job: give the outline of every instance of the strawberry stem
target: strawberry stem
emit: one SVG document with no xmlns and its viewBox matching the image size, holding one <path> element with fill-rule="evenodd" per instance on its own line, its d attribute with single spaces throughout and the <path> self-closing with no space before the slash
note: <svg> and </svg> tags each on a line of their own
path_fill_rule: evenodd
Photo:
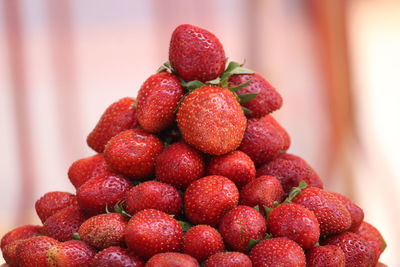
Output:
<svg viewBox="0 0 400 267">
<path fill-rule="evenodd" d="M 291 203 L 292 200 L 302 192 L 300 191 L 308 186 L 306 182 L 305 181 L 301 181 L 297 187 L 292 188 L 291 192 L 290 190 L 289 196 L 285 199 L 284 203 Z"/>
</svg>

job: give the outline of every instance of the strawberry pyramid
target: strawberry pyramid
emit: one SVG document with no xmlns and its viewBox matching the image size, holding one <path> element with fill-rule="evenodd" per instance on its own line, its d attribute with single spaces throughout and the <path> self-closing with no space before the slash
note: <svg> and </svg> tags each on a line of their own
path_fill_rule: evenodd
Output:
<svg viewBox="0 0 400 267">
<path fill-rule="evenodd" d="M 363 209 L 342 195 L 325 190 L 321 179 L 308 163 L 300 157 L 286 152 L 291 147 L 288 132 L 269 114 L 282 106 L 282 98 L 273 86 L 261 76 L 235 62 L 227 63 L 222 44 L 211 32 L 192 25 L 179 25 L 172 34 L 169 52 L 169 62 L 164 63 L 157 73 L 149 77 L 140 88 L 137 99 L 126 97 L 110 105 L 87 138 L 87 144 L 98 154 L 75 161 L 69 169 L 68 176 L 77 193 L 48 192 L 34 204 L 43 226 L 25 225 L 10 231 L 1 240 L 1 248 L 5 261 L 12 267 L 78 266 L 115 267 L 124 266 L 171 267 L 245 267 L 274 266 L 297 267 L 375 267 L 386 246 L 384 239 L 376 228 L 363 220 Z"/>
</svg>

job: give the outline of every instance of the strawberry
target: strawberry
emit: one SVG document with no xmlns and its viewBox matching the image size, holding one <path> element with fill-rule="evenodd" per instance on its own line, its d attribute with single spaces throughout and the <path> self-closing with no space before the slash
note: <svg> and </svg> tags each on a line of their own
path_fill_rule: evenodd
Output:
<svg viewBox="0 0 400 267">
<path fill-rule="evenodd" d="M 131 251 L 140 256 L 147 259 L 158 253 L 167 252 L 180 251 L 183 237 L 182 229 L 177 221 L 166 213 L 152 209 L 147 209 L 136 213 L 129 221 L 125 233 L 125 241 Z"/>
<path fill-rule="evenodd" d="M 77 193 L 77 198 L 79 205 L 86 213 L 90 215 L 94 215 L 104 213 L 107 207 L 112 207 L 118 202 L 124 199 L 126 194 L 131 187 L 131 183 L 127 179 L 120 175 L 114 174 L 103 174 L 98 176 L 91 179 L 78 188 Z"/>
<path fill-rule="evenodd" d="M 229 78 L 229 87 L 235 87 L 245 83 L 251 80 L 250 84 L 239 90 L 237 92 L 238 95 L 253 93 L 257 94 L 257 97 L 250 101 L 242 104 L 242 105 L 252 111 L 250 114 L 247 114 L 248 117 L 259 118 L 269 114 L 270 113 L 281 108 L 282 104 L 282 97 L 271 84 L 260 75 L 258 74 L 245 74 L 241 75 L 234 75 Z"/>
<path fill-rule="evenodd" d="M 234 150 L 239 146 L 243 138 L 246 126 L 246 118 L 235 95 L 226 88 L 205 85 L 195 90 L 184 98 L 177 113 L 177 123 L 182 135 L 186 142 L 198 149 L 206 153 L 214 155 L 222 155 Z"/>
<path fill-rule="evenodd" d="M 186 190 L 184 196 L 184 204 L 185 214 L 189 219 L 192 222 L 196 224 L 208 224 L 213 226 L 218 225 L 223 215 L 228 211 L 236 206 L 237 206 L 239 198 L 239 192 L 234 183 L 227 178 L 222 176 L 207 176 L 193 182 Z"/>
<path fill-rule="evenodd" d="M 1 240 L 1 246 L 0 244 L 1 249 L 2 249 L 9 244 L 10 244 L 18 240 L 28 239 L 35 236 L 39 235 L 41 230 L 42 226 L 30 225 L 25 225 L 16 228 L 10 231 L 3 236 Z"/>
<path fill-rule="evenodd" d="M 381 254 L 385 249 L 386 247 L 386 243 L 381 234 L 375 227 L 370 224 L 366 222 L 362 222 L 358 229 L 354 232 L 358 234 L 373 248 L 374 252 L 374 262 L 377 263 Z"/>
<path fill-rule="evenodd" d="M 144 267 L 145 265 L 143 261 L 138 257 L 131 252 L 126 249 L 119 247 L 115 246 L 111 246 L 97 253 L 90 263 L 90 267 L 127 267 L 125 266 L 134 267 Z"/>
<path fill-rule="evenodd" d="M 48 267 L 46 260 L 46 255 L 49 249 L 60 243 L 51 237 L 43 236 L 38 236 L 23 241 L 17 246 L 16 251 L 16 256 L 18 263 L 18 267 Z"/>
<path fill-rule="evenodd" d="M 285 192 L 288 193 L 292 188 L 297 186 L 299 182 L 304 181 L 310 186 L 317 187 L 323 189 L 323 183 L 319 176 L 306 161 L 299 157 L 291 154 L 281 154 L 271 161 L 261 166 L 257 171 L 258 176 L 264 175 L 268 175 L 275 176 L 281 183 Z"/>
<path fill-rule="evenodd" d="M 130 129 L 137 127 L 136 111 L 135 108 L 136 102 L 133 98 L 125 97 L 114 103 L 107 108 L 101 117 L 99 121 L 87 138 L 87 144 L 94 150 L 99 153 L 103 152 L 107 143 L 112 137 L 125 130 Z"/>
<path fill-rule="evenodd" d="M 188 24 L 184 24 L 177 27 L 172 34 L 169 50 L 169 60 L 171 65 L 180 77 L 181 77 L 186 81 L 198 80 L 203 82 L 215 79 L 223 73 L 226 61 L 225 54 L 222 45 L 215 35 L 204 29 Z"/>
<path fill-rule="evenodd" d="M 319 223 L 313 212 L 300 205 L 291 203 L 290 204 L 284 203 L 271 210 L 267 218 L 267 223 L 268 231 L 275 237 L 286 237 L 296 242 L 304 249 L 310 249 L 318 242 L 320 235 Z"/>
<path fill-rule="evenodd" d="M 241 188 L 255 178 L 256 174 L 256 171 L 254 163 L 249 156 L 244 153 L 240 151 L 233 151 L 227 154 L 213 157 L 208 165 L 207 172 L 208 175 L 218 175 L 223 176 L 228 178 L 234 182 L 238 188 Z"/>
<path fill-rule="evenodd" d="M 307 253 L 307 267 L 345 267 L 345 255 L 341 248 L 331 245 L 327 245 L 325 246 L 318 246 L 310 249 Z"/>
<path fill-rule="evenodd" d="M 90 218 L 81 224 L 78 230 L 79 235 L 81 240 L 94 247 L 98 249 L 103 249 L 112 246 L 124 246 L 124 235 L 126 226 L 128 221 L 127 217 L 117 213 L 109 213 L 107 214 L 101 214 Z"/>
<path fill-rule="evenodd" d="M 196 225 L 188 230 L 184 236 L 183 245 L 182 251 L 187 254 L 195 258 L 200 262 L 202 262 L 215 253 L 224 251 L 224 242 L 220 233 L 214 228 L 207 225 Z"/>
<path fill-rule="evenodd" d="M 154 135 L 148 133 L 141 129 L 130 129 L 122 132 L 110 139 L 104 151 L 104 156 L 107 163 L 111 168 L 117 171 L 129 176 L 134 179 L 143 179 L 151 177 L 153 175 L 155 167 L 155 161 L 158 155 L 162 152 L 163 146 L 162 142 Z"/>
<path fill-rule="evenodd" d="M 317 218 L 320 225 L 321 235 L 327 235 L 344 232 L 344 231 L 348 230 L 351 224 L 351 218 L 350 214 L 342 202 L 332 194 L 319 188 L 313 187 L 307 187 L 301 191 L 299 195 L 295 197 L 292 201 L 293 203 L 302 205 L 313 212 Z"/>
<path fill-rule="evenodd" d="M 352 220 L 351 226 L 348 231 L 356 232 L 362 222 L 364 218 L 364 213 L 362 209 L 356 204 L 343 195 L 338 193 L 330 192 L 339 199 L 345 206 L 349 212 L 351 216 L 351 222 Z"/>
<path fill-rule="evenodd" d="M 167 72 L 162 72 L 150 76 L 144 83 L 138 92 L 137 103 L 137 119 L 140 126 L 146 131 L 154 133 L 159 132 L 167 128 L 173 124 L 175 119 L 175 111 L 181 98 L 184 94 L 184 90 L 180 83 L 179 79 L 174 75 Z"/>
<path fill-rule="evenodd" d="M 257 167 L 271 160 L 280 153 L 287 150 L 289 147 L 291 142 L 288 134 L 282 126 L 271 116 L 269 115 L 263 117 L 250 119 L 248 121 L 246 130 L 241 144 L 239 149 L 248 155 L 254 162 Z"/>
<path fill-rule="evenodd" d="M 185 189 L 191 182 L 204 176 L 205 168 L 204 158 L 202 153 L 187 144 L 183 142 L 177 142 L 166 147 L 156 160 L 156 180 L 170 184 L 178 188 Z"/>
<path fill-rule="evenodd" d="M 71 240 L 59 244 L 54 246 L 48 250 L 47 255 L 47 267 L 75 267 L 88 266 L 88 265 L 96 253 L 96 250 L 85 243 L 81 241 L 75 240 Z"/>
<path fill-rule="evenodd" d="M 221 220 L 219 226 L 219 230 L 225 242 L 229 248 L 235 251 L 245 252 L 249 243 L 250 239 L 258 240 L 263 239 L 266 233 L 266 223 L 264 217 L 257 211 L 253 208 L 246 206 L 237 206 L 226 213 Z"/>
<path fill-rule="evenodd" d="M 22 240 L 17 240 L 10 243 L 3 247 L 1 251 L 2 251 L 2 254 L 5 261 L 8 265 L 10 267 L 15 267 L 19 266 L 18 263 L 18 259 L 16 253 L 17 246 L 21 243 L 27 239 L 20 239 Z"/>
<path fill-rule="evenodd" d="M 126 198 L 126 208 L 129 213 L 134 214 L 141 210 L 148 209 L 156 209 L 164 212 L 168 214 L 178 215 L 181 209 L 182 205 L 182 198 L 178 190 L 171 185 L 162 183 L 157 181 L 147 181 L 131 188 L 127 193 Z"/>
<path fill-rule="evenodd" d="M 324 245 L 332 245 L 340 247 L 345 254 L 346 262 L 345 267 L 371 267 L 375 266 L 374 257 L 374 251 L 372 247 L 359 235 L 355 233 L 351 232 L 345 232 L 340 234 L 329 237 L 328 239 L 324 241 Z"/>
<path fill-rule="evenodd" d="M 273 238 L 271 239 L 263 240 L 252 248 L 250 252 L 250 258 L 252 261 L 254 267 L 284 266 L 297 267 L 306 267 L 306 260 L 304 252 L 300 246 L 292 240 L 285 238 Z"/>
<path fill-rule="evenodd" d="M 194 258 L 189 255 L 180 253 L 172 252 L 168 252 L 166 253 L 161 253 L 157 254 L 150 258 L 148 262 L 146 263 L 146 267 L 200 267 L 199 263 L 197 262 L 195 258 Z"/>
<path fill-rule="evenodd" d="M 35 206 L 36 211 L 41 221 L 44 223 L 46 219 L 53 215 L 58 211 L 70 205 L 76 201 L 76 196 L 70 193 L 64 192 L 59 192 L 49 192 L 43 195 L 40 199 L 36 201 Z"/>
<path fill-rule="evenodd" d="M 219 252 L 209 257 L 205 263 L 204 267 L 252 267 L 252 263 L 249 257 L 245 254 L 238 252 Z"/>
</svg>

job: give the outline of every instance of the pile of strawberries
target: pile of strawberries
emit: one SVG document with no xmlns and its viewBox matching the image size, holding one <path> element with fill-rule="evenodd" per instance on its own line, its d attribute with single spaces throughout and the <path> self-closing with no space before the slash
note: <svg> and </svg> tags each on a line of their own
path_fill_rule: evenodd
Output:
<svg viewBox="0 0 400 267">
<path fill-rule="evenodd" d="M 244 267 L 274 266 L 293 267 L 370 267 L 375 266 L 386 245 L 379 231 L 364 220 L 363 210 L 343 195 L 326 191 L 318 174 L 300 157 L 286 152 L 290 145 L 289 133 L 269 114 L 282 106 L 282 99 L 279 93 L 261 76 L 235 62 L 228 63 L 221 43 L 212 33 L 191 25 L 179 25 L 172 34 L 169 52 L 169 61 L 145 81 L 140 89 L 136 100 L 127 96 L 108 107 L 87 139 L 87 143 L 98 154 L 75 161 L 68 170 L 68 177 L 76 189 L 76 194 L 64 192 L 48 192 L 35 202 L 35 207 L 43 226 L 24 225 L 11 231 L 0 240 L 5 261 L 12 267 L 78 266 L 111 267 L 129 266 L 166 267 Z"/>
</svg>

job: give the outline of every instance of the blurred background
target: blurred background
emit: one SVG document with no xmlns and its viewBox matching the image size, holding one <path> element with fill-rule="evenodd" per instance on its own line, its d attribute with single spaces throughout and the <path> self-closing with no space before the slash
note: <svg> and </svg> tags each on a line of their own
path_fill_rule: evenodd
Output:
<svg viewBox="0 0 400 267">
<path fill-rule="evenodd" d="M 367 221 L 378 227 L 389 245 L 380 260 L 391 266 L 399 266 L 400 208 L 400 119 L 400 1 L 376 0 L 275 0 L 151 0 L 84 0 L 0 0 L 0 219 L 0 235 L 18 225 L 29 223 L 40 223 L 34 212 L 34 201 L 49 190 L 74 191 L 67 178 L 68 167 L 74 160 L 94 154 L 86 145 L 86 137 L 108 105 L 124 96 L 135 96 L 143 81 L 167 60 L 170 34 L 178 24 L 189 23 L 208 29 L 219 37 L 229 58 L 236 61 L 246 60 L 246 66 L 262 74 L 277 88 L 284 98 L 284 107 L 274 115 L 288 131 L 293 139 L 290 151 L 305 158 L 323 178 L 328 189 L 344 193 L 363 207 Z"/>
</svg>

